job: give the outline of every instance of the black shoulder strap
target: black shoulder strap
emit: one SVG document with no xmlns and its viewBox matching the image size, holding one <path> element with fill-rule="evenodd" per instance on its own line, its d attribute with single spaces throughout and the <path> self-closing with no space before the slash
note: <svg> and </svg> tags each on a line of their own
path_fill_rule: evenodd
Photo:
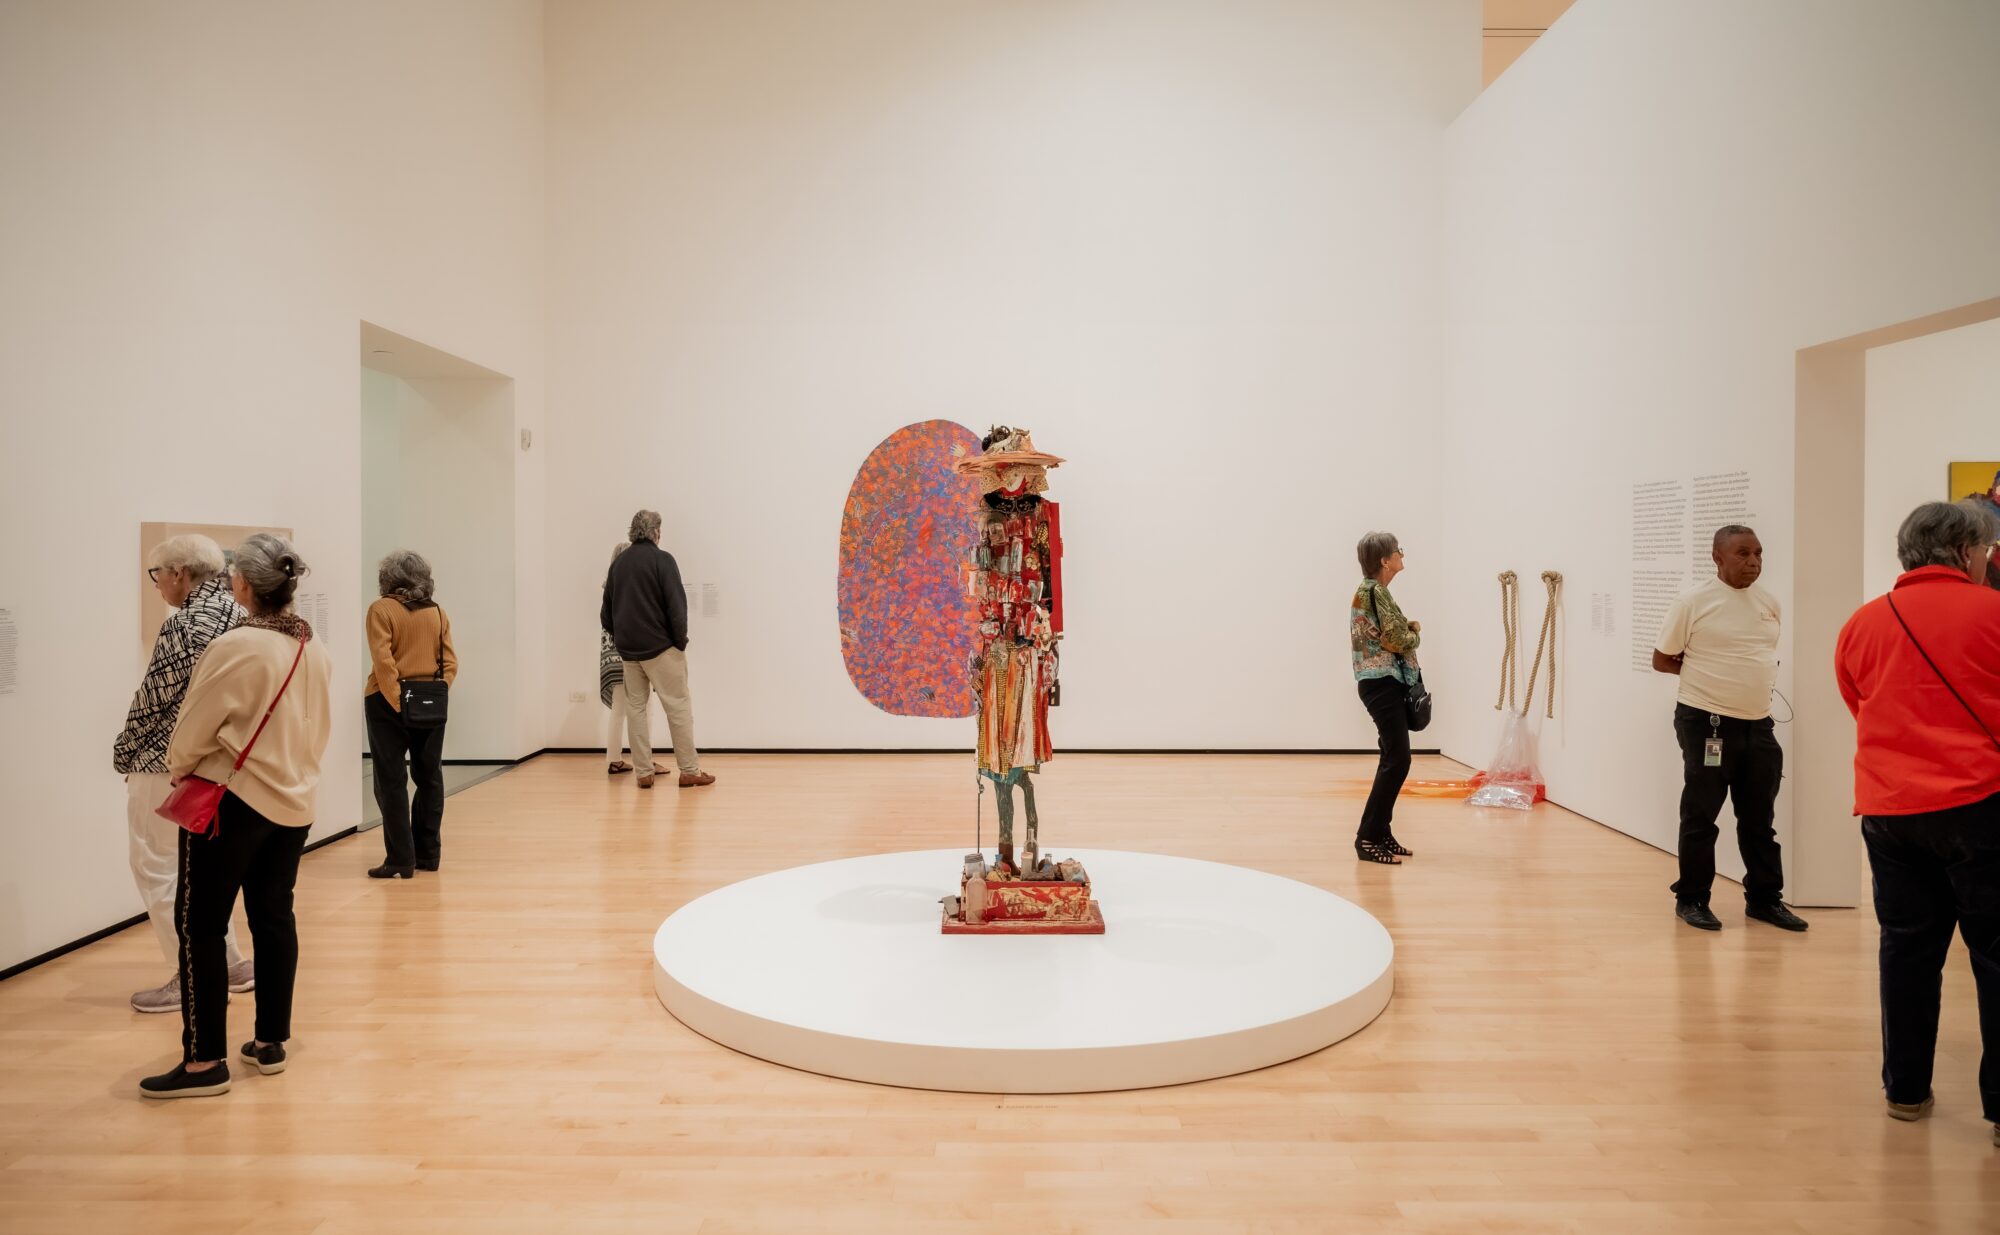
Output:
<svg viewBox="0 0 2000 1235">
<path fill-rule="evenodd" d="M 444 644 L 445 628 L 445 618 L 444 611 L 441 606 L 434 606 L 439 616 L 439 627 L 436 656 L 437 669 L 433 677 L 437 680 L 442 680 L 442 656 Z"/>
<path fill-rule="evenodd" d="M 1959 693 L 1929 656 L 1901 614 L 1893 599 L 1893 593 L 1885 596 L 1890 608 L 1912 643 L 1935 674 L 1997 748 L 2000 748 L 2000 740 L 1971 706 Z"/>
</svg>

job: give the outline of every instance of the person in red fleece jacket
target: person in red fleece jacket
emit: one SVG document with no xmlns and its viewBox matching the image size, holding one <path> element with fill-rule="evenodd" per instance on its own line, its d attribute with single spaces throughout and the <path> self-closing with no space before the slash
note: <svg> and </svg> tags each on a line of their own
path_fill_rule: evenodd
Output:
<svg viewBox="0 0 2000 1235">
<path fill-rule="evenodd" d="M 2000 1147 L 2000 735 L 2000 594 L 1981 586 L 1992 547 L 1991 530 L 1974 512 L 1938 501 L 1918 507 L 1898 530 L 1898 553 L 1904 570 L 1891 593 L 1865 603 L 1846 623 L 1836 645 L 1838 685 L 1857 722 L 1855 813 L 1861 816 L 1881 931 L 1879 959 L 1886 1100 L 1891 1117 L 1915 1121 L 1929 1112 L 1943 967 L 1955 926 L 1971 955 L 1984 1048 L 1979 1075 L 1983 1112 Z"/>
</svg>

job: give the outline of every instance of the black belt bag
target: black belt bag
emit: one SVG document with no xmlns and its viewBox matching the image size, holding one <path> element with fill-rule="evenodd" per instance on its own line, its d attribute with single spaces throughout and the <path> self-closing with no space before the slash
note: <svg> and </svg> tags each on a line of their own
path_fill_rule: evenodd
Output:
<svg viewBox="0 0 2000 1235">
<path fill-rule="evenodd" d="M 1425 684 L 1420 670 L 1415 672 L 1415 681 L 1406 687 L 1403 703 L 1407 726 L 1413 733 L 1426 729 L 1432 720 L 1433 706 L 1432 697 Z"/>
<path fill-rule="evenodd" d="M 414 729 L 440 728 L 447 724 L 449 685 L 442 677 L 443 626 L 444 618 L 440 607 L 437 657 L 438 669 L 431 679 L 400 679 L 400 714 L 405 726 Z"/>
</svg>

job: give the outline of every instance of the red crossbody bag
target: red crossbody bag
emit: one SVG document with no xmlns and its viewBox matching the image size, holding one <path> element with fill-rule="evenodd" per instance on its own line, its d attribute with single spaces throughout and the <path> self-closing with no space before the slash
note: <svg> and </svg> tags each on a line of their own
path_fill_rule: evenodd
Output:
<svg viewBox="0 0 2000 1235">
<path fill-rule="evenodd" d="M 174 785 L 155 813 L 174 822 L 193 835 L 209 835 L 214 828 L 221 800 L 230 781 L 218 783 L 199 776 L 188 775 Z M 237 758 L 231 772 L 230 779 L 240 770 L 293 678 L 303 654 L 306 641 L 301 638 L 292 668 L 250 740 Z"/>
</svg>

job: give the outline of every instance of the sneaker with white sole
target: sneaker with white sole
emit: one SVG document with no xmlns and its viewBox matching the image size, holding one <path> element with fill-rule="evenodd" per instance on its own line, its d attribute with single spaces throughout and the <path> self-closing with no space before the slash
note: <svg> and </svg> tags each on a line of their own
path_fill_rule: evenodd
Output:
<svg viewBox="0 0 2000 1235">
<path fill-rule="evenodd" d="M 179 976 L 175 975 L 160 987 L 138 992 L 131 997 L 130 1004 L 134 1011 L 142 1013 L 166 1013 L 179 1011 L 181 1004 Z M 253 960 L 246 960 L 228 968 L 227 989 L 231 994 L 253 992 L 256 984 Z"/>
<path fill-rule="evenodd" d="M 134 1011 L 142 1013 L 159 1013 L 178 1012 L 181 1007 L 181 999 L 179 978 L 177 974 L 161 986 L 132 994 L 130 1005 Z"/>
</svg>

